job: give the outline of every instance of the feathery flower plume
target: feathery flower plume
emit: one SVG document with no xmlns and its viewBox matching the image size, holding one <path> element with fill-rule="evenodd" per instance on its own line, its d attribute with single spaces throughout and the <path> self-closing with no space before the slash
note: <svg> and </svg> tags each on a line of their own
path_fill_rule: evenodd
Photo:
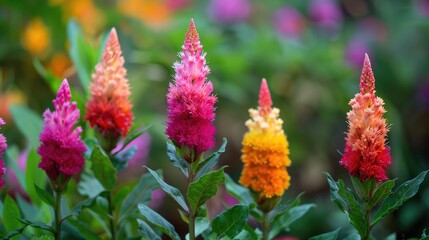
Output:
<svg viewBox="0 0 429 240">
<path fill-rule="evenodd" d="M 77 174 L 81 172 L 84 164 L 84 159 L 83 155 L 86 150 L 86 147 L 80 137 L 82 131 L 81 127 L 73 128 L 79 118 L 80 114 L 75 102 L 71 102 L 71 95 L 68 83 L 66 79 L 64 79 L 53 102 L 55 110 L 52 112 L 48 109 L 43 113 L 44 121 L 43 131 L 40 135 L 41 145 L 36 152 L 41 156 L 41 160 L 39 167 L 45 171 L 53 184 L 54 190 L 61 190 L 65 185 L 72 175 Z"/>
<path fill-rule="evenodd" d="M 126 75 L 126 70 L 123 66 L 124 60 L 115 28 L 111 29 L 100 63 L 97 64 L 95 74 L 92 75 L 93 81 L 90 86 L 91 97 L 86 106 L 87 110 L 84 119 L 89 121 L 90 125 L 98 131 L 109 143 L 107 147 L 108 152 L 114 148 L 120 136 L 126 136 L 132 124 L 133 118 L 132 110 L 132 105 L 129 100 L 130 93 L 130 89 Z"/>
<path fill-rule="evenodd" d="M 3 159 L 1 157 L 4 153 L 7 147 L 6 139 L 3 134 L 0 134 L 0 190 L 2 189 L 5 183 L 3 177 L 6 173 L 6 168 L 4 165 Z M 6 125 L 5 124 L 4 119 L 0 118 L 0 126 Z"/>
<path fill-rule="evenodd" d="M 215 145 L 214 135 L 216 130 L 212 122 L 215 118 L 214 105 L 217 99 L 212 93 L 213 87 L 211 81 L 206 81 L 206 77 L 210 70 L 206 64 L 205 55 L 202 50 L 202 46 L 193 20 L 191 20 L 189 28 L 187 32 L 182 50 L 179 54 L 181 61 L 174 64 L 173 67 L 175 70 L 174 82 L 169 84 L 169 90 L 167 95 L 168 111 L 168 117 L 166 133 L 175 145 L 181 148 L 184 158 L 189 162 L 194 162 L 204 152 Z"/>
<path fill-rule="evenodd" d="M 364 64 L 360 80 L 360 92 L 348 103 L 353 109 L 347 113 L 349 127 L 346 138 L 346 146 L 340 164 L 346 168 L 351 175 L 358 177 L 362 181 L 369 179 L 375 179 L 378 183 L 388 179 L 386 175 L 386 169 L 391 163 L 390 149 L 386 143 L 386 135 L 388 131 L 386 121 L 382 115 L 386 112 L 383 107 L 384 103 L 383 100 L 375 95 L 375 81 L 371 67 L 369 57 L 365 54 Z"/>
<path fill-rule="evenodd" d="M 242 160 L 244 164 L 244 168 L 240 180 L 239 180 L 242 185 L 249 188 L 258 195 L 257 201 L 259 205 L 268 199 L 280 197 L 289 186 L 290 182 L 290 177 L 286 169 L 291 163 L 289 156 L 289 145 L 282 127 L 283 122 L 279 117 L 280 112 L 278 108 L 272 108 L 272 101 L 266 80 L 263 78 L 259 95 L 258 109 L 249 109 L 251 118 L 245 123 L 249 130 L 244 136 L 242 143 L 243 147 L 242 152 Z"/>
</svg>

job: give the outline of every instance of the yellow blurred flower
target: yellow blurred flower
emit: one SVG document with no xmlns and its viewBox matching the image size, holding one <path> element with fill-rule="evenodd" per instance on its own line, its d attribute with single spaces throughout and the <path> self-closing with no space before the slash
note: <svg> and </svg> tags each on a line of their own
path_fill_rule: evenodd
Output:
<svg viewBox="0 0 429 240">
<path fill-rule="evenodd" d="M 24 30 L 22 37 L 22 44 L 25 49 L 33 55 L 35 55 L 39 57 L 43 57 L 51 43 L 50 38 L 50 33 L 48 29 L 40 18 L 36 18 L 31 20 L 28 24 Z"/>
<path fill-rule="evenodd" d="M 166 0 L 120 0 L 118 4 L 118 8 L 121 13 L 127 16 L 135 18 L 143 22 L 152 27 L 159 27 L 166 24 L 170 20 L 172 12 L 169 8 Z"/>
<path fill-rule="evenodd" d="M 53 55 L 53 56 L 48 64 L 47 68 L 52 72 L 54 76 L 61 79 L 65 78 L 67 74 L 66 73 L 68 69 L 72 66 L 71 62 L 68 56 L 61 52 Z"/>
<path fill-rule="evenodd" d="M 22 92 L 15 90 L 11 90 L 13 91 L 1 92 L 0 95 L 0 115 L 8 124 L 13 122 L 12 119 L 9 109 L 9 107 L 13 104 L 21 103 L 24 102 L 25 98 Z"/>
</svg>

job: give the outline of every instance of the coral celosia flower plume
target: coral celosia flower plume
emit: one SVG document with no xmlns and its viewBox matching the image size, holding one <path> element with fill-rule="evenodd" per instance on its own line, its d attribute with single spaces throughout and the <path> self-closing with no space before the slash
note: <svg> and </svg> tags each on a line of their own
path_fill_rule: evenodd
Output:
<svg viewBox="0 0 429 240">
<path fill-rule="evenodd" d="M 124 59 L 121 55 L 122 53 L 116 31 L 113 27 L 110 33 L 100 61 L 97 65 L 95 74 L 92 75 L 93 81 L 90 86 L 91 97 L 86 106 L 87 110 L 84 119 L 89 121 L 90 125 L 100 132 L 104 137 L 113 138 L 118 138 L 127 134 L 132 124 L 133 119 L 132 106 L 129 100 L 130 94 L 130 88 L 126 76 L 127 72 L 124 66 Z"/>
<path fill-rule="evenodd" d="M 212 122 L 215 118 L 214 105 L 217 99 L 212 93 L 213 87 L 211 81 L 206 81 L 206 77 L 210 70 L 206 64 L 205 55 L 202 50 L 202 46 L 199 39 L 193 20 L 191 20 L 189 28 L 187 32 L 182 50 L 179 54 L 181 61 L 174 64 L 175 73 L 174 78 L 174 82 L 170 84 L 167 96 L 168 112 L 168 117 L 166 133 L 176 146 L 183 149 L 185 159 L 190 162 L 194 161 L 204 152 L 215 145 L 214 135 L 215 133 L 215 128 Z"/>
<path fill-rule="evenodd" d="M 55 109 L 52 113 L 48 108 L 43 114 L 44 120 L 43 132 L 40 135 L 41 144 L 36 152 L 41 156 L 41 160 L 39 167 L 45 170 L 51 181 L 55 182 L 60 175 L 65 180 L 69 179 L 72 175 L 77 174 L 81 172 L 84 164 L 84 153 L 87 149 L 80 137 L 82 131 L 81 127 L 73 128 L 79 118 L 80 114 L 75 102 L 71 102 L 71 94 L 66 78 L 62 83 L 59 89 L 56 97 L 53 102 Z"/>
<path fill-rule="evenodd" d="M 0 134 L 0 189 L 2 189 L 5 183 L 3 177 L 6 173 L 6 168 L 4 165 L 3 159 L 1 157 L 4 153 L 7 147 L 6 139 L 3 134 Z M 0 126 L 3 126 L 5 123 L 3 119 L 1 117 L 0 119 Z"/>
<path fill-rule="evenodd" d="M 364 64 L 360 80 L 360 92 L 348 103 L 353 109 L 347 113 L 349 128 L 347 133 L 345 150 L 340 163 L 348 170 L 350 174 L 359 178 L 363 181 L 367 179 L 375 179 L 378 183 L 388 179 L 386 175 L 386 169 L 391 163 L 390 149 L 386 143 L 386 136 L 388 131 L 386 121 L 382 115 L 386 112 L 383 107 L 384 103 L 383 100 L 375 95 L 375 81 L 368 56 L 365 55 Z"/>
<path fill-rule="evenodd" d="M 289 156 L 289 145 L 282 127 L 283 122 L 279 117 L 280 112 L 278 108 L 271 108 L 272 102 L 268 86 L 264 78 L 261 85 L 258 104 L 258 109 L 249 109 L 251 118 L 245 123 L 249 130 L 244 136 L 242 143 L 242 160 L 244 164 L 244 168 L 240 179 L 240 183 L 245 186 L 250 188 L 254 192 L 258 193 L 260 199 L 268 199 L 274 197 L 280 197 L 289 186 L 290 182 L 290 177 L 286 169 L 291 163 Z"/>
</svg>

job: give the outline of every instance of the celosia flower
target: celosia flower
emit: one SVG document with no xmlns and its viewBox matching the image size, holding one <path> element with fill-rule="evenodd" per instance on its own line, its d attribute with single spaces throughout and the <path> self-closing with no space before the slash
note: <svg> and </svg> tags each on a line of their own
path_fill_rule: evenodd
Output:
<svg viewBox="0 0 429 240">
<path fill-rule="evenodd" d="M 244 168 L 239 182 L 244 186 L 259 194 L 259 199 L 267 199 L 282 196 L 285 190 L 289 187 L 290 177 L 286 169 L 291 163 L 289 156 L 289 145 L 282 127 L 283 122 L 279 117 L 279 109 L 272 107 L 272 102 L 268 86 L 264 78 L 261 85 L 258 104 L 258 109 L 249 109 L 251 118 L 245 123 L 249 130 L 244 136 L 242 143 L 243 147 L 242 152 L 242 160 L 244 164 Z"/>
<path fill-rule="evenodd" d="M 353 109 L 347 113 L 349 128 L 347 133 L 345 150 L 340 163 L 348 170 L 351 175 L 358 177 L 362 181 L 369 179 L 374 179 L 379 182 L 387 180 L 386 171 L 387 166 L 391 164 L 390 148 L 386 144 L 386 135 L 388 131 L 386 121 L 382 115 L 386 112 L 383 107 L 384 103 L 383 100 L 375 95 L 375 81 L 368 56 L 365 54 L 364 64 L 360 80 L 360 92 L 348 103 Z"/>
<path fill-rule="evenodd" d="M 174 83 L 170 83 L 169 90 L 167 95 L 168 111 L 168 117 L 166 133 L 176 146 L 182 148 L 185 159 L 190 162 L 194 161 L 204 152 L 215 145 L 214 136 L 215 132 L 215 128 L 212 122 L 215 118 L 214 105 L 217 99 L 212 93 L 213 89 L 212 83 L 205 80 L 210 70 L 206 64 L 205 55 L 202 51 L 202 46 L 193 21 L 191 20 L 186 36 L 182 51 L 179 55 L 182 61 L 174 63 L 175 74 L 174 79 Z"/>
<path fill-rule="evenodd" d="M 53 102 L 55 109 L 52 113 L 48 108 L 43 114 L 44 120 L 43 130 L 40 136 L 41 145 L 36 152 L 41 156 L 41 161 L 39 165 L 47 174 L 53 184 L 55 189 L 61 188 L 68 180 L 73 175 L 81 172 L 84 164 L 84 159 L 83 155 L 86 150 L 86 147 L 80 137 L 82 131 L 81 127 L 73 128 L 79 118 L 80 114 L 75 102 L 71 102 L 71 94 L 66 78 L 62 83 L 59 89 L 56 97 Z"/>
<path fill-rule="evenodd" d="M 90 86 L 91 97 L 86 106 L 87 110 L 84 119 L 89 121 L 90 125 L 100 132 L 105 139 L 113 139 L 112 147 L 110 144 L 106 150 L 109 151 L 115 147 L 116 143 L 120 136 L 126 136 L 132 124 L 133 119 L 132 106 L 129 100 L 130 93 L 130 89 L 126 75 L 126 69 L 123 67 L 124 63 L 124 58 L 120 55 L 122 54 L 116 31 L 113 27 L 111 31 L 104 49 L 101 61 L 97 64 L 95 74 L 92 75 L 93 81 Z"/>
<path fill-rule="evenodd" d="M 1 157 L 4 153 L 7 147 L 6 139 L 3 134 L 0 134 L 0 189 L 2 189 L 5 183 L 3 177 L 6 173 L 6 168 L 4 165 L 3 159 Z M 0 120 L 0 126 L 3 126 L 5 123 L 1 117 Z"/>
</svg>

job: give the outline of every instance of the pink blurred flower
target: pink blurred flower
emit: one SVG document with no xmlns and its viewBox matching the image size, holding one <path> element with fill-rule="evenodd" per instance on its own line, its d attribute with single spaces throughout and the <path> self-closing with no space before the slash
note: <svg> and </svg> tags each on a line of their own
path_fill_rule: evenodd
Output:
<svg viewBox="0 0 429 240">
<path fill-rule="evenodd" d="M 177 11 L 186 7 L 190 4 L 190 0 L 167 0 L 167 4 L 168 8 L 172 10 L 173 11 Z"/>
<path fill-rule="evenodd" d="M 149 203 L 149 207 L 153 209 L 155 209 L 159 208 L 162 204 L 165 198 L 165 192 L 160 188 L 159 188 L 152 191 L 151 196 L 151 202 Z"/>
<path fill-rule="evenodd" d="M 212 0 L 209 4 L 209 9 L 208 9 L 210 17 L 214 20 L 220 23 L 233 23 L 245 20 L 250 16 L 252 8 L 251 4 L 249 0 Z"/>
<path fill-rule="evenodd" d="M 416 3 L 417 9 L 420 13 L 421 15 L 425 17 L 429 17 L 429 0 L 418 0 L 417 5 Z"/>
<path fill-rule="evenodd" d="M 0 190 L 2 189 L 5 183 L 3 177 L 6 173 L 6 168 L 4 165 L 4 160 L 1 158 L 5 151 L 7 147 L 7 141 L 3 134 L 0 134 Z M 4 119 L 0 118 L 0 126 L 6 125 L 5 124 Z"/>
<path fill-rule="evenodd" d="M 335 0 L 312 0 L 309 7 L 309 16 L 316 24 L 318 26 L 328 33 L 332 34 L 337 32 L 341 28 L 343 16 L 342 15 L 341 10 Z"/>
<path fill-rule="evenodd" d="M 166 133 L 175 145 L 182 149 L 184 158 L 189 162 L 194 162 L 204 152 L 215 145 L 214 135 L 216 130 L 212 122 L 215 118 L 214 105 L 217 99 L 213 94 L 213 87 L 211 81 L 206 81 L 206 77 L 210 70 L 206 64 L 205 55 L 202 51 L 202 46 L 193 21 L 192 19 L 190 24 L 181 53 L 179 54 L 181 61 L 174 64 L 175 73 L 174 82 L 169 84 L 169 90 L 167 95 L 168 111 L 168 116 Z"/>
<path fill-rule="evenodd" d="M 8 190 L 10 195 L 13 196 L 19 195 L 27 199 L 28 197 L 23 187 L 19 182 L 17 175 L 13 168 L 10 168 L 6 177 L 7 178 L 7 182 Z M 25 149 L 18 155 L 17 160 L 17 166 L 20 172 L 25 172 L 28 157 L 29 149 Z"/>
<path fill-rule="evenodd" d="M 365 53 L 370 53 L 371 51 L 368 45 L 368 41 L 365 39 L 361 37 L 355 37 L 350 40 L 347 45 L 345 51 L 345 58 L 348 63 L 353 67 L 357 69 L 361 68 L 362 62 L 363 62 Z"/>
<path fill-rule="evenodd" d="M 36 152 L 41 156 L 41 161 L 38 166 L 44 170 L 53 184 L 55 190 L 61 190 L 73 174 L 77 174 L 81 172 L 84 164 L 84 159 L 83 155 L 86 150 L 86 147 L 80 137 L 82 131 L 81 127 L 73 128 L 79 118 L 80 114 L 75 102 L 71 102 L 71 95 L 68 83 L 66 79 L 64 79 L 53 102 L 55 109 L 52 113 L 48 108 L 43 114 L 44 120 L 43 132 L 40 135 L 41 144 Z"/>
<path fill-rule="evenodd" d="M 304 29 L 305 23 L 303 18 L 300 12 L 299 12 L 294 8 L 290 6 L 286 6 L 278 9 L 273 15 L 273 19 L 274 25 L 278 33 L 285 37 L 296 38 L 300 37 L 301 34 Z"/>
</svg>

